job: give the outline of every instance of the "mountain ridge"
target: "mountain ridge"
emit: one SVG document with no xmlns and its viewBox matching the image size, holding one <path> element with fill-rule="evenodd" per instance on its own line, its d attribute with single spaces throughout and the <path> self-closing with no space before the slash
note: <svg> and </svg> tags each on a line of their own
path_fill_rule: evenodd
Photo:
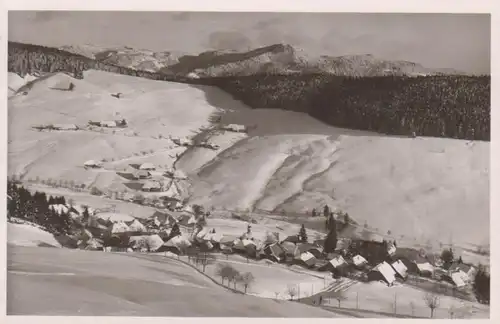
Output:
<svg viewBox="0 0 500 324">
<path fill-rule="evenodd" d="M 92 45 L 72 46 L 63 46 L 58 49 L 82 55 L 101 62 L 146 71 L 188 76 L 189 74 L 199 77 L 245 76 L 263 73 L 281 74 L 304 73 L 326 73 L 335 75 L 364 77 L 369 76 L 403 75 L 408 76 L 455 74 L 463 75 L 463 72 L 448 68 L 438 69 L 427 68 L 418 63 L 401 60 L 386 60 L 378 58 L 371 54 L 360 54 L 336 56 L 327 55 L 311 56 L 304 51 L 287 44 L 279 43 L 243 51 L 229 50 L 220 51 L 212 50 L 194 54 L 171 51 L 156 52 L 142 49 L 135 49 L 126 46 L 106 48 Z"/>
</svg>

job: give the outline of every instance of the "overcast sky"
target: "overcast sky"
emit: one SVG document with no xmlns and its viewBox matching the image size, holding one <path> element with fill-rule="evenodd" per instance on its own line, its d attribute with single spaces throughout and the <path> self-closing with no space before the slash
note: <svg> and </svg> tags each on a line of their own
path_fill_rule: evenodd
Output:
<svg viewBox="0 0 500 324">
<path fill-rule="evenodd" d="M 132 47 L 155 50 L 169 50 L 196 53 L 212 49 L 232 49 L 243 50 L 276 43 L 287 43 L 300 48 L 312 55 L 372 54 L 377 57 L 387 59 L 398 59 L 416 62 L 431 68 L 452 68 L 471 73 L 490 73 L 490 16 L 485 14 L 403 14 L 333 13 L 234 13 L 164 12 L 9 12 L 9 40 L 52 46 L 90 44 L 105 46 L 126 45 Z"/>
</svg>

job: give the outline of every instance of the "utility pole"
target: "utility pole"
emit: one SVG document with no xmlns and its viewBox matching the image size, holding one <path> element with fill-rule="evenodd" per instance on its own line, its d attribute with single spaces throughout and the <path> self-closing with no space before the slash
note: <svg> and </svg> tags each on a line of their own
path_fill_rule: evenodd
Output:
<svg viewBox="0 0 500 324">
<path fill-rule="evenodd" d="M 359 294 L 357 291 L 356 296 L 356 309 L 359 309 L 359 299 L 358 296 L 359 298 Z"/>
<path fill-rule="evenodd" d="M 298 284 L 298 300 L 300 303 L 300 284 Z"/>
</svg>

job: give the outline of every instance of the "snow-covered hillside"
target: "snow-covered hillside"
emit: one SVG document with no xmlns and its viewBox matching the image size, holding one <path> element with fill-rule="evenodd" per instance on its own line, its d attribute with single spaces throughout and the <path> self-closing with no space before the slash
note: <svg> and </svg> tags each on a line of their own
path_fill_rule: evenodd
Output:
<svg viewBox="0 0 500 324">
<path fill-rule="evenodd" d="M 147 162 L 159 163 L 163 166 L 171 166 L 181 150 L 175 148 L 168 136 L 190 137 L 196 134 L 200 128 L 209 126 L 209 117 L 219 109 L 208 103 L 203 90 L 188 85 L 165 82 L 160 82 L 92 70 L 85 73 L 83 80 L 74 79 L 67 75 L 60 73 L 38 80 L 30 87 L 27 95 L 14 97 L 9 100 L 9 173 L 14 174 L 22 174 L 26 179 L 31 178 L 65 180 L 117 190 L 122 190 L 120 177 L 113 172 L 101 172 L 85 171 L 82 167 L 85 161 L 92 160 L 108 162 L 110 167 Z M 31 126 L 53 124 L 74 124 L 81 128 L 86 126 L 89 120 L 98 121 L 123 119 L 127 119 L 128 127 L 123 129 L 86 129 L 75 131 L 37 131 Z M 66 83 L 75 84 L 73 91 L 61 91 L 53 88 Z M 120 99 L 110 96 L 117 93 L 122 93 Z"/>
<path fill-rule="evenodd" d="M 33 224 L 25 223 L 13 223 L 9 222 L 7 228 L 7 243 L 12 245 L 19 246 L 35 247 L 40 246 L 61 247 L 61 244 L 56 240 L 52 234 L 38 227 Z"/>
<path fill-rule="evenodd" d="M 174 165 L 189 174 L 192 196 L 189 202 L 219 208 L 301 212 L 328 205 L 348 212 L 360 225 L 365 222 L 384 233 L 391 231 L 395 237 L 416 235 L 419 240 L 436 239 L 446 243 L 452 238 L 454 242 L 486 243 L 489 230 L 489 142 L 475 142 L 437 138 L 401 138 L 331 127 L 300 113 L 268 109 L 250 109 L 218 89 L 144 79 L 96 71 L 87 71 L 83 80 L 76 80 L 64 74 L 57 74 L 36 80 L 27 94 L 9 99 L 9 173 L 23 174 L 25 179 L 35 178 L 72 181 L 115 191 L 124 191 L 126 180 L 115 172 L 125 169 L 128 164 L 150 162 L 167 169 Z M 251 126 L 248 134 L 219 131 L 212 132 L 205 140 L 221 146 L 215 150 L 204 148 L 176 148 L 168 137 L 191 137 L 210 126 L 210 116 L 223 113 L 222 124 L 236 123 Z M 128 120 L 128 128 L 122 129 L 63 131 L 36 131 L 30 127 L 35 124 L 70 123 L 85 126 L 89 120 L 113 120 L 122 118 Z M 90 159 L 98 161 L 104 159 L 104 169 L 86 171 L 81 164 Z M 60 82 L 72 82 L 76 87 L 72 91 L 60 91 L 51 89 Z M 119 99 L 110 94 L 122 93 Z"/>
</svg>

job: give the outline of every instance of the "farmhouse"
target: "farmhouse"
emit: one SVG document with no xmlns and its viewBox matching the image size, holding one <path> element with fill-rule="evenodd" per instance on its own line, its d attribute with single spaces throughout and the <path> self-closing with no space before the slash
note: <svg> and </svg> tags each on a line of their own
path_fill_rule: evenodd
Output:
<svg viewBox="0 0 500 324">
<path fill-rule="evenodd" d="M 68 91 L 72 91 L 75 87 L 74 83 L 65 78 L 66 79 L 63 79 L 58 82 L 51 87 L 49 88 L 53 90 Z"/>
<path fill-rule="evenodd" d="M 453 263 L 450 267 L 448 271 L 449 275 L 453 278 L 452 274 L 458 273 L 458 277 L 459 275 L 465 283 L 466 283 L 470 282 L 473 278 L 475 272 L 475 268 L 472 266 L 462 263 Z"/>
<path fill-rule="evenodd" d="M 100 122 L 100 126 L 104 127 L 113 128 L 117 127 L 118 126 L 116 121 L 112 120 L 107 120 L 109 121 L 102 121 Z"/>
<path fill-rule="evenodd" d="M 396 275 L 402 279 L 406 279 L 408 275 L 407 270 L 408 270 L 407 268 L 401 260 L 397 260 L 397 261 L 392 263 L 391 265 L 392 267 L 395 271 Z"/>
<path fill-rule="evenodd" d="M 308 252 L 307 252 L 300 254 L 296 260 L 297 263 L 302 265 L 308 268 L 312 268 L 316 264 L 317 260 L 315 256 L 312 254 Z"/>
<path fill-rule="evenodd" d="M 146 228 L 139 220 L 135 219 L 134 220 L 128 223 L 126 223 L 128 227 L 130 232 L 142 233 L 147 232 L 147 230 Z"/>
<path fill-rule="evenodd" d="M 363 268 L 368 262 L 365 258 L 360 255 L 355 255 L 352 259 L 352 261 L 355 267 L 357 267 L 359 269 Z"/>
<path fill-rule="evenodd" d="M 191 139 L 185 138 L 181 138 L 173 137 L 175 138 L 171 138 L 172 142 L 177 145 L 180 146 L 191 146 L 193 145 L 193 141 Z"/>
<path fill-rule="evenodd" d="M 428 262 L 415 262 L 417 266 L 418 270 L 418 272 L 421 276 L 430 277 L 433 275 L 434 271 L 434 267 Z"/>
<path fill-rule="evenodd" d="M 147 192 L 159 192 L 163 189 L 162 188 L 161 184 L 157 181 L 148 181 L 142 186 L 141 190 Z"/>
<path fill-rule="evenodd" d="M 151 178 L 151 173 L 149 171 L 145 170 L 136 170 L 134 173 L 135 178 L 140 179 L 147 179 Z"/>
<path fill-rule="evenodd" d="M 102 164 L 101 163 L 94 160 L 89 160 L 84 163 L 84 167 L 87 169 L 88 168 L 101 168 L 102 166 Z"/>
<path fill-rule="evenodd" d="M 79 129 L 77 125 L 73 124 L 55 124 L 51 127 L 56 130 L 77 130 Z"/>
<path fill-rule="evenodd" d="M 396 273 L 392 267 L 386 262 L 384 261 L 372 269 L 368 274 L 368 280 L 371 281 L 383 281 L 387 283 L 388 285 L 392 285 L 396 279 L 395 277 Z"/>
<path fill-rule="evenodd" d="M 154 171 L 156 168 L 154 164 L 150 163 L 142 163 L 144 164 L 140 165 L 139 169 L 141 170 Z"/>
<path fill-rule="evenodd" d="M 130 237 L 130 247 L 134 250 L 139 250 L 142 252 L 152 252 L 157 251 L 164 243 L 160 236 L 156 235 L 146 235 L 134 236 Z"/>
<path fill-rule="evenodd" d="M 309 252 L 313 254 L 316 258 L 320 258 L 322 255 L 323 249 L 310 243 L 300 243 L 296 245 L 296 250 L 295 254 L 301 254 L 305 252 Z"/>
<path fill-rule="evenodd" d="M 221 127 L 223 131 L 224 130 L 234 132 L 241 132 L 243 133 L 247 131 L 246 127 L 244 125 L 234 124 L 229 124 Z"/>
<path fill-rule="evenodd" d="M 283 248 L 277 243 L 272 244 L 268 245 L 264 248 L 264 251 L 267 257 L 269 257 L 274 261 L 280 262 L 285 256 L 285 252 Z"/>
<path fill-rule="evenodd" d="M 346 274 L 348 270 L 348 264 L 345 260 L 341 255 L 337 255 L 319 269 L 321 271 L 329 271 L 333 273 L 333 274 L 337 276 L 341 276 Z"/>
</svg>

